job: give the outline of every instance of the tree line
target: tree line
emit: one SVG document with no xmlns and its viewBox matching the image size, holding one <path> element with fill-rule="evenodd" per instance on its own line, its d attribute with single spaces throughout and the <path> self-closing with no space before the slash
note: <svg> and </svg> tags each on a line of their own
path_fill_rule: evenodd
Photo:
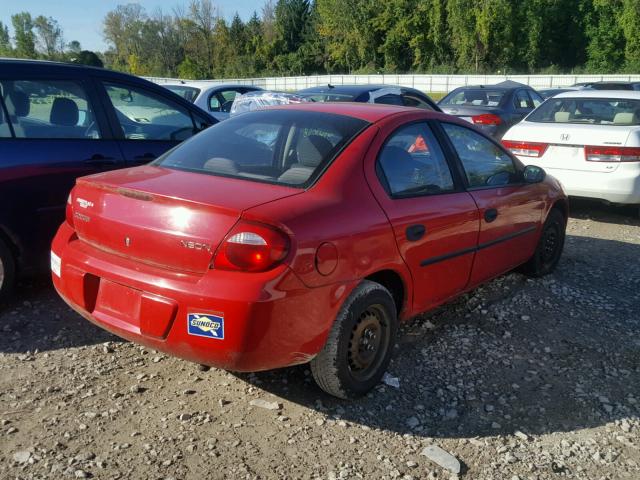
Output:
<svg viewBox="0 0 640 480">
<path fill-rule="evenodd" d="M 223 18 L 214 0 L 192 0 L 167 12 L 160 9 L 148 13 L 140 4 L 119 5 L 103 19 L 103 33 L 108 49 L 98 55 L 106 66 L 140 75 L 170 76 L 194 79 L 337 73 L 640 73 L 640 0 L 384 0 L 267 0 L 261 9 L 244 22 L 237 13 L 230 22 Z M 62 29 L 56 20 L 23 12 L 12 17 L 14 36 L 10 38 L 8 28 L 0 22 L 0 56 L 11 56 L 82 61 L 79 42 L 64 43 Z"/>
</svg>

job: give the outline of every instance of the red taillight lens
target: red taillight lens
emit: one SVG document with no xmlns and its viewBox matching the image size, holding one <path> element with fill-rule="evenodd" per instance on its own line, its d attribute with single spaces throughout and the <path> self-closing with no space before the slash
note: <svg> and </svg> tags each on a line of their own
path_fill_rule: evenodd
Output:
<svg viewBox="0 0 640 480">
<path fill-rule="evenodd" d="M 73 215 L 72 200 L 72 193 L 69 193 L 67 200 L 65 211 L 65 217 L 68 224 L 72 227 L 74 227 Z"/>
<path fill-rule="evenodd" d="M 483 125 L 500 125 L 502 122 L 501 118 L 497 115 L 493 114 L 482 114 L 480 115 L 472 116 L 471 119 L 474 124 Z"/>
<path fill-rule="evenodd" d="M 502 144 L 507 148 L 514 154 L 519 156 L 534 157 L 542 157 L 548 148 L 548 144 L 544 143 L 540 143 L 519 141 L 502 140 Z"/>
<path fill-rule="evenodd" d="M 240 221 L 227 236 L 217 251 L 213 264 L 213 269 L 234 270 L 253 272 L 259 272 L 268 270 L 274 267 L 285 258 L 289 250 L 289 238 L 282 232 L 272 227 L 262 224 Z"/>
<path fill-rule="evenodd" d="M 585 160 L 595 162 L 640 162 L 640 148 L 634 147 L 620 147 L 598 146 L 584 146 Z"/>
</svg>

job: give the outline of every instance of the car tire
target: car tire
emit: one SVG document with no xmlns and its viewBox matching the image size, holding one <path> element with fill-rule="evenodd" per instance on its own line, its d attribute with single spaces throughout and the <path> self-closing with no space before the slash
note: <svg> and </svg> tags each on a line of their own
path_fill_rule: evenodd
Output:
<svg viewBox="0 0 640 480">
<path fill-rule="evenodd" d="M 343 304 L 330 332 L 325 345 L 318 355 L 311 361 L 311 371 L 316 382 L 325 392 L 343 399 L 352 399 L 364 395 L 380 381 L 390 361 L 397 330 L 396 306 L 390 292 L 380 284 L 366 280 L 358 285 Z"/>
<path fill-rule="evenodd" d="M 0 239 L 0 302 L 6 301 L 14 287 L 16 273 L 14 256 L 11 251 L 4 242 Z"/>
<path fill-rule="evenodd" d="M 534 254 L 528 262 L 523 267 L 523 273 L 533 277 L 540 277 L 548 274 L 554 271 L 560 259 L 564 246 L 566 226 L 566 219 L 560 210 L 553 208 L 550 211 L 544 224 L 540 238 Z"/>
</svg>

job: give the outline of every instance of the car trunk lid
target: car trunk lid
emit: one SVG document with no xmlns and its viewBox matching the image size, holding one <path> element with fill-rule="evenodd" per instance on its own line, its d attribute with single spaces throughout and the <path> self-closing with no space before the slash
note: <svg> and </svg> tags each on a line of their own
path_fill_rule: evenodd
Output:
<svg viewBox="0 0 640 480">
<path fill-rule="evenodd" d="M 535 164 L 547 169 L 557 169 L 600 172 L 614 172 L 618 167 L 619 163 L 609 162 L 587 161 L 585 154 L 585 146 L 624 147 L 633 129 L 627 126 L 581 124 L 568 124 L 529 122 L 524 121 L 509 131 L 503 140 L 536 143 L 542 144 L 547 147 L 542 156 L 538 158 L 518 155 L 521 160 L 528 164 Z"/>
<path fill-rule="evenodd" d="M 86 177 L 79 179 L 71 197 L 75 230 L 81 240 L 97 248 L 144 263 L 186 272 L 203 273 L 209 268 L 216 248 L 246 209 L 288 196 L 299 194 L 302 190 L 283 186 L 149 166 L 145 166 Z"/>
</svg>

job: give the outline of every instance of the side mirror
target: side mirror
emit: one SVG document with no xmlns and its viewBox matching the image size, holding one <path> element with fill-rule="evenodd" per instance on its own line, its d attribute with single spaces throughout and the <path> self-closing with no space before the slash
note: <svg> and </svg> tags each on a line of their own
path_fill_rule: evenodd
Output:
<svg viewBox="0 0 640 480">
<path fill-rule="evenodd" d="M 523 171 L 523 176 L 525 183 L 529 184 L 533 184 L 542 182 L 546 178 L 546 173 L 544 169 L 540 167 L 533 165 L 527 165 Z"/>
</svg>

